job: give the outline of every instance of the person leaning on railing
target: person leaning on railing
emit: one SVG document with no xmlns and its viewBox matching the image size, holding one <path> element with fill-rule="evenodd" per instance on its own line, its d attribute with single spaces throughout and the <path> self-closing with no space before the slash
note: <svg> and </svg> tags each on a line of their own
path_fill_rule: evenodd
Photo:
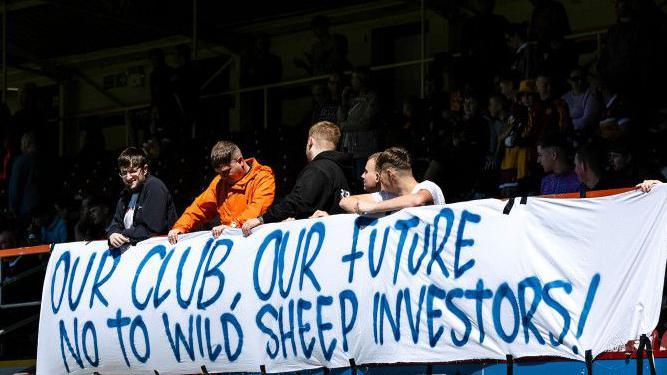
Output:
<svg viewBox="0 0 667 375">
<path fill-rule="evenodd" d="M 412 170 L 412 159 L 406 149 L 399 147 L 390 147 L 378 155 L 375 165 L 381 187 L 380 191 L 367 194 L 346 197 L 341 200 L 340 207 L 347 212 L 366 215 L 383 216 L 376 214 L 394 212 L 404 208 L 415 207 L 427 205 L 442 205 L 446 203 L 442 190 L 433 182 L 426 180 L 419 182 L 415 180 Z"/>
<path fill-rule="evenodd" d="M 271 168 L 261 164 L 254 158 L 244 159 L 239 147 L 230 141 L 218 141 L 211 151 L 211 163 L 217 175 L 211 182 L 207 189 L 199 195 L 180 217 L 169 232 L 168 237 L 170 243 L 175 244 L 178 240 L 178 234 L 187 233 L 209 222 L 217 215 L 221 224 L 212 228 L 212 235 L 217 238 L 225 229 L 234 228 L 240 228 L 246 222 L 264 214 L 273 202 L 275 194 L 275 178 Z"/>
<path fill-rule="evenodd" d="M 119 175 L 126 187 L 121 193 L 112 222 L 107 231 L 109 246 L 117 248 L 133 244 L 156 235 L 165 234 L 176 219 L 176 210 L 170 192 L 161 180 L 149 174 L 149 168 L 146 154 L 140 149 L 131 147 L 124 150 L 118 158 Z"/>
<path fill-rule="evenodd" d="M 336 151 L 341 134 L 338 125 L 324 121 L 315 124 L 310 128 L 306 148 L 306 155 L 308 163 L 300 173 L 291 192 L 280 201 L 273 205 L 263 214 L 248 220 L 242 225 L 243 235 L 248 236 L 254 228 L 266 223 L 271 223 L 293 219 L 304 219 L 309 217 L 319 210 L 334 214 L 343 212 L 339 207 L 339 202 L 342 197 L 349 195 L 348 183 L 342 168 L 347 160 L 347 156 L 341 152 Z"/>
</svg>

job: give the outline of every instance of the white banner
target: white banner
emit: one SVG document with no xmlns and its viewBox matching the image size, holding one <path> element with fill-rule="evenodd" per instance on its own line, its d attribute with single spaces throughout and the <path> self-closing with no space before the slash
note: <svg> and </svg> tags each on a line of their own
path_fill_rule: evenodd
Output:
<svg viewBox="0 0 667 375">
<path fill-rule="evenodd" d="M 249 237 L 225 236 L 215 239 L 203 232 L 184 236 L 175 247 L 162 238 L 149 239 L 120 255 L 108 250 L 105 242 L 61 244 L 53 249 L 44 284 L 40 322 L 37 367 L 38 374 L 85 373 L 118 374 L 199 373 L 202 365 L 210 372 L 260 371 L 281 372 L 320 367 L 347 367 L 351 358 L 358 364 L 436 362 L 472 359 L 503 359 L 507 356 L 558 356 L 583 360 L 586 349 L 596 355 L 653 330 L 659 315 L 667 249 L 666 214 L 667 186 L 658 186 L 650 193 L 632 192 L 606 198 L 561 200 L 530 198 L 524 205 L 517 199 L 508 215 L 503 213 L 507 202 L 486 200 L 405 210 L 378 220 L 350 215 L 265 225 Z"/>
</svg>

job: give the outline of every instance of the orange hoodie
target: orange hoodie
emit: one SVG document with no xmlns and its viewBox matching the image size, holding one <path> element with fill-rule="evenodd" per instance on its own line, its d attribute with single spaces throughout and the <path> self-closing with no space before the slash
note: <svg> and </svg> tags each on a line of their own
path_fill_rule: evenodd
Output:
<svg viewBox="0 0 667 375">
<path fill-rule="evenodd" d="M 200 194 L 175 223 L 173 229 L 178 229 L 186 233 L 208 222 L 218 213 L 221 224 L 231 226 L 240 227 L 246 220 L 263 215 L 274 200 L 275 190 L 275 181 L 273 172 L 271 168 L 260 164 L 254 158 L 250 158 L 245 160 L 252 169 L 241 179 L 230 187 L 217 175 L 212 181 L 206 190 Z"/>
</svg>

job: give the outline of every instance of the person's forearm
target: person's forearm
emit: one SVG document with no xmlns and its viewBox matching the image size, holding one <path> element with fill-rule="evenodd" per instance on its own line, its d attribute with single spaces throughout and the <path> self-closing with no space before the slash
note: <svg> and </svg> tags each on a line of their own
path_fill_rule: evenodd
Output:
<svg viewBox="0 0 667 375">
<path fill-rule="evenodd" d="M 390 211 L 395 211 L 400 210 L 404 208 L 414 207 L 423 205 L 423 203 L 419 197 L 413 194 L 408 194 L 410 195 L 406 195 L 375 203 L 371 205 L 369 210 L 365 211 L 365 213 L 374 213 Z"/>
<path fill-rule="evenodd" d="M 356 210 L 356 206 L 359 200 L 355 197 L 346 197 L 342 199 L 341 200 L 339 204 L 340 208 L 349 213 L 354 213 Z"/>
</svg>

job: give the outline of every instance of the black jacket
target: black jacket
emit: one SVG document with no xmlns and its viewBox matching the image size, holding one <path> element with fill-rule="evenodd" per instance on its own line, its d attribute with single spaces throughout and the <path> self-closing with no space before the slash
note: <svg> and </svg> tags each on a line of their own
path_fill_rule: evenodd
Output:
<svg viewBox="0 0 667 375">
<path fill-rule="evenodd" d="M 338 203 L 344 195 L 348 195 L 348 184 L 342 169 L 343 164 L 349 155 L 336 151 L 326 151 L 319 154 L 301 171 L 293 188 L 289 194 L 279 202 L 271 206 L 263 216 L 264 222 L 268 223 L 281 221 L 291 217 L 297 219 L 309 218 L 316 210 L 322 210 L 332 214 L 342 213 Z"/>
<path fill-rule="evenodd" d="M 134 215 L 133 224 L 131 228 L 125 230 L 124 221 L 124 217 L 128 207 L 132 194 L 128 189 L 124 189 L 118 202 L 112 222 L 107 230 L 107 236 L 116 233 L 120 233 L 129 238 L 133 244 L 156 235 L 166 234 L 175 222 L 177 218 L 176 210 L 170 193 L 167 188 L 161 180 L 153 176 L 149 175 L 140 188 L 135 208 Z"/>
</svg>

